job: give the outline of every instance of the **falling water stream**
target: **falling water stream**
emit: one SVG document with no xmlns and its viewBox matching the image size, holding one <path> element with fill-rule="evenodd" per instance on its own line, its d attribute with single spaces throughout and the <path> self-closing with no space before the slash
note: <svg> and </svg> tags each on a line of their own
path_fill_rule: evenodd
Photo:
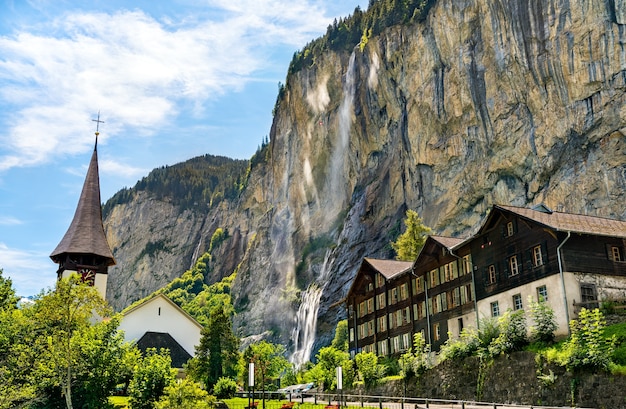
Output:
<svg viewBox="0 0 626 409">
<path fill-rule="evenodd" d="M 333 263 L 331 250 L 327 250 L 319 276 L 308 287 L 301 295 L 301 303 L 296 316 L 296 326 L 292 331 L 292 338 L 294 342 L 294 351 L 290 359 L 297 369 L 309 360 L 312 352 L 315 339 L 318 314 L 321 298 L 325 288 L 328 283 Z M 354 51 L 350 58 L 343 86 L 343 99 L 338 111 L 339 119 L 337 140 L 331 156 L 329 178 L 327 182 L 327 193 L 332 200 L 344 201 L 345 193 L 344 187 L 346 175 L 343 169 L 349 143 L 349 134 L 352 122 L 353 103 L 355 90 L 354 70 L 355 56 Z"/>
</svg>

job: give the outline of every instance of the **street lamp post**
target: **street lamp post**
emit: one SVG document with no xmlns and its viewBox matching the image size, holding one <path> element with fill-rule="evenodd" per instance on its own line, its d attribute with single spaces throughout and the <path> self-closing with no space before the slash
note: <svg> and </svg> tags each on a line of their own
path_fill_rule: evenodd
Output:
<svg viewBox="0 0 626 409">
<path fill-rule="evenodd" d="M 342 405 L 342 367 L 340 366 L 336 368 L 337 384 L 337 389 L 339 396 L 339 406 L 341 409 Z"/>
<path fill-rule="evenodd" d="M 248 391 L 249 391 L 248 395 L 249 401 L 248 408 L 252 408 L 254 404 L 254 363 L 250 361 L 249 366 L 248 387 Z M 250 391 L 252 391 L 252 396 L 250 395 Z"/>
</svg>

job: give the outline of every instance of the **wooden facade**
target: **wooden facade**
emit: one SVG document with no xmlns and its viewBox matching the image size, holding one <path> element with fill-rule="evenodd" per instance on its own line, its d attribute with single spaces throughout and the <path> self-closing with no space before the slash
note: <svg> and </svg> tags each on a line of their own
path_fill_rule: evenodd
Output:
<svg viewBox="0 0 626 409">
<path fill-rule="evenodd" d="M 576 305 L 598 302 L 605 299 L 626 298 L 626 222 L 596 217 L 555 212 L 543 206 L 530 209 L 507 206 L 494 206 L 476 234 L 465 240 L 430 235 L 414 263 L 369 259 L 364 260 L 346 297 L 351 353 L 374 352 L 380 355 L 396 355 L 410 348 L 414 334 L 420 331 L 435 352 L 451 335 L 456 338 L 465 326 L 478 326 L 481 319 L 502 315 L 506 310 L 524 309 L 529 299 L 547 301 L 555 312 L 559 327 L 556 335 L 567 335 L 569 320 L 576 317 Z"/>
</svg>

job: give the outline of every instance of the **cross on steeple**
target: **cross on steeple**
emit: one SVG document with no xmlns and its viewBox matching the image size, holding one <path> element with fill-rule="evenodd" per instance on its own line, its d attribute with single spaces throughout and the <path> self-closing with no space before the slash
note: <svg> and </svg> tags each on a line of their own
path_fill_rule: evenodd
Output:
<svg viewBox="0 0 626 409">
<path fill-rule="evenodd" d="M 97 144 L 97 139 L 99 135 L 99 123 L 104 123 L 104 121 L 101 121 L 100 118 L 100 111 L 98 111 L 98 115 L 97 119 L 93 119 L 91 120 L 97 123 L 95 135 L 96 135 L 96 146 Z"/>
</svg>

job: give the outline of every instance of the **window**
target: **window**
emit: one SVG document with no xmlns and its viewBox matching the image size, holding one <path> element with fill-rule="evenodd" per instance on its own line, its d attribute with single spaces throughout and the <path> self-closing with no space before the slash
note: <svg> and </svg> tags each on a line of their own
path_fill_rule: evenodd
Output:
<svg viewBox="0 0 626 409">
<path fill-rule="evenodd" d="M 507 236 L 508 237 L 512 236 L 514 233 L 514 226 L 513 222 L 508 222 L 506 226 L 506 230 Z"/>
<path fill-rule="evenodd" d="M 400 286 L 400 300 L 406 300 L 408 297 L 408 285 L 409 284 L 405 283 Z"/>
<path fill-rule="evenodd" d="M 399 327 L 403 325 L 403 310 L 398 310 L 395 312 L 396 322 L 396 326 Z"/>
<path fill-rule="evenodd" d="M 372 291 L 374 287 L 373 286 L 373 282 L 372 284 L 371 282 L 367 284 L 366 292 L 367 290 L 367 292 Z"/>
<path fill-rule="evenodd" d="M 377 318 L 378 333 L 379 332 L 385 332 L 386 330 L 386 316 L 385 316 Z"/>
<path fill-rule="evenodd" d="M 392 353 L 400 351 L 400 336 L 397 336 L 392 338 L 392 346 L 391 344 Z"/>
<path fill-rule="evenodd" d="M 519 310 L 523 309 L 523 303 L 521 294 L 516 294 L 512 296 L 513 302 L 513 309 L 515 310 Z"/>
<path fill-rule="evenodd" d="M 388 355 L 387 340 L 383 340 L 378 342 L 378 355 L 384 356 Z"/>
<path fill-rule="evenodd" d="M 581 300 L 583 304 L 583 307 L 590 309 L 596 308 L 598 307 L 595 285 L 591 284 L 581 284 L 580 288 L 581 294 Z"/>
<path fill-rule="evenodd" d="M 389 313 L 388 315 L 389 325 L 389 329 L 391 329 L 395 328 L 395 318 L 394 313 Z"/>
<path fill-rule="evenodd" d="M 396 287 L 397 288 L 392 288 L 389 292 L 390 304 L 393 304 L 397 302 L 398 300 L 398 288 Z"/>
<path fill-rule="evenodd" d="M 458 336 L 460 336 L 462 332 L 464 327 L 463 318 L 458 318 Z"/>
<path fill-rule="evenodd" d="M 423 276 L 422 276 L 415 278 L 413 281 L 414 286 L 413 289 L 413 293 L 414 295 L 421 294 L 424 290 L 424 283 Z"/>
<path fill-rule="evenodd" d="M 543 259 L 541 249 L 541 245 L 533 247 L 532 252 L 533 266 L 536 267 L 543 265 Z"/>
<path fill-rule="evenodd" d="M 465 255 L 467 256 L 463 256 L 462 263 L 462 273 L 460 274 L 470 274 L 471 272 L 471 255 Z"/>
<path fill-rule="evenodd" d="M 435 323 L 433 327 L 434 339 L 435 341 L 439 341 L 441 336 L 440 331 L 440 325 L 439 323 Z"/>
<path fill-rule="evenodd" d="M 449 264 L 444 265 L 444 274 L 445 282 L 451 281 L 452 279 L 452 263 L 447 263 Z"/>
<path fill-rule="evenodd" d="M 410 309 L 409 307 L 405 307 L 407 308 L 403 309 L 403 322 L 404 324 L 408 324 L 410 321 Z"/>
<path fill-rule="evenodd" d="M 367 336 L 370 336 L 375 334 L 374 327 L 374 320 L 372 320 L 367 322 Z"/>
<path fill-rule="evenodd" d="M 413 311 L 414 317 L 417 321 L 425 317 L 424 310 L 425 303 L 423 300 L 422 302 L 417 304 L 413 304 Z"/>
<path fill-rule="evenodd" d="M 402 335 L 402 348 L 403 350 L 407 350 L 411 347 L 410 338 L 410 334 L 408 333 L 406 333 Z"/>
<path fill-rule="evenodd" d="M 499 304 L 498 301 L 496 301 L 491 303 L 491 313 L 492 317 L 498 317 L 500 314 Z"/>
<path fill-rule="evenodd" d="M 615 246 L 611 246 L 611 260 L 614 261 L 624 261 L 621 256 L 620 248 Z"/>
<path fill-rule="evenodd" d="M 362 302 L 358 304 L 357 313 L 357 317 L 363 317 L 365 314 L 366 308 L 364 300 L 363 302 Z"/>
<path fill-rule="evenodd" d="M 374 310 L 374 299 L 372 298 L 370 298 L 366 300 L 367 310 L 367 314 L 372 313 Z"/>
<path fill-rule="evenodd" d="M 493 265 L 489 265 L 488 270 L 488 283 L 490 284 L 494 284 L 496 281 L 496 272 L 495 265 L 491 264 Z"/>
<path fill-rule="evenodd" d="M 376 276 L 376 287 L 378 288 L 384 286 L 385 280 L 383 276 L 381 274 L 377 273 Z"/>
<path fill-rule="evenodd" d="M 543 286 L 537 287 L 537 292 L 538 300 L 539 302 L 544 301 L 548 301 L 548 295 L 547 288 L 544 284 Z"/>
<path fill-rule="evenodd" d="M 385 306 L 385 294 L 384 292 L 377 295 L 377 308 L 379 309 L 383 309 Z"/>
<path fill-rule="evenodd" d="M 350 342 L 353 342 L 354 340 L 354 328 L 350 328 L 349 334 L 349 338 Z"/>
<path fill-rule="evenodd" d="M 439 274 L 437 269 L 433 269 L 435 270 L 430 271 L 430 288 L 432 288 L 438 285 L 439 283 Z"/>
<path fill-rule="evenodd" d="M 512 256 L 511 256 L 508 261 L 511 276 L 517 275 L 519 272 L 519 267 L 517 257 L 516 255 Z"/>
<path fill-rule="evenodd" d="M 452 305 L 450 306 L 455 307 L 461 305 L 460 299 L 461 299 L 460 293 L 461 295 L 460 287 L 458 287 L 454 289 L 452 293 Z"/>
</svg>

